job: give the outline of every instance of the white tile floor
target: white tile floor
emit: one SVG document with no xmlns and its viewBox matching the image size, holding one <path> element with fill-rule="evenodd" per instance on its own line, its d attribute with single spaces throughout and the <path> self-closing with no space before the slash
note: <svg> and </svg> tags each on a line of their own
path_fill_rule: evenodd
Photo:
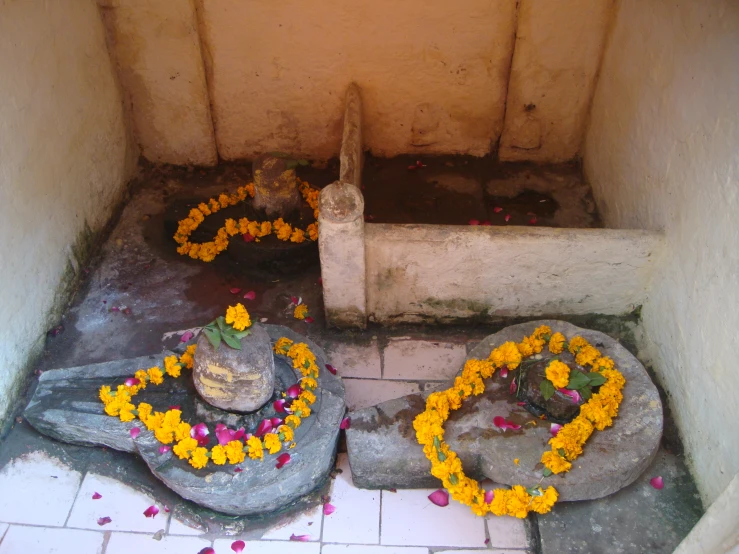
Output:
<svg viewBox="0 0 739 554">
<path fill-rule="evenodd" d="M 201 536 L 200 532 L 171 517 L 160 504 L 160 514 L 148 519 L 143 513 L 155 500 L 119 481 L 91 473 L 84 476 L 42 452 L 35 452 L 15 459 L 0 471 L 0 554 L 196 554 L 211 546 L 217 554 L 230 554 L 236 537 Z M 445 508 L 436 507 L 427 498 L 429 490 L 367 491 L 353 487 L 346 455 L 341 454 L 338 461 L 341 472 L 333 482 L 330 497 L 337 511 L 325 516 L 320 506 L 298 516 L 288 523 L 265 531 L 260 540 L 246 540 L 245 554 L 431 554 L 480 554 L 488 552 L 525 554 L 528 544 L 523 521 L 512 518 L 477 518 L 465 507 L 453 502 Z M 461 345 L 400 339 L 391 341 L 382 354 L 376 342 L 361 346 L 342 345 L 329 349 L 333 354 L 332 361 L 342 375 L 345 363 L 351 377 L 345 377 L 348 405 L 355 408 L 402 396 L 449 377 L 462 363 L 465 347 Z M 308 542 L 289 541 L 292 534 L 309 536 Z M 100 517 L 108 517 L 112 520 L 103 526 L 97 525 Z M 102 498 L 93 499 L 94 492 Z"/>
</svg>

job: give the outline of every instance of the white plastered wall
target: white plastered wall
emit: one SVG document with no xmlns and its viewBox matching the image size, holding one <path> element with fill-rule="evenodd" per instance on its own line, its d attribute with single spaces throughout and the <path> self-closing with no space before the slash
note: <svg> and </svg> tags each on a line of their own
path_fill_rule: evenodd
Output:
<svg viewBox="0 0 739 554">
<path fill-rule="evenodd" d="M 736 221 L 739 205 L 739 4 L 730 0 L 704 0 L 697 2 L 666 0 L 621 0 L 614 29 L 605 55 L 585 143 L 584 165 L 607 227 L 665 230 L 666 258 L 643 307 L 643 319 L 648 343 L 645 349 L 668 393 L 703 500 L 710 505 L 739 470 L 739 435 L 736 431 L 739 409 L 739 228 Z"/>
<path fill-rule="evenodd" d="M 55 297 L 73 257 L 72 249 L 84 235 L 101 228 L 108 220 L 133 169 L 135 157 L 128 144 L 121 99 L 107 51 L 103 26 L 94 0 L 10 0 L 0 3 L 0 235 L 0 330 L 0 423 L 7 414 L 28 362 L 42 345 Z"/>
</svg>

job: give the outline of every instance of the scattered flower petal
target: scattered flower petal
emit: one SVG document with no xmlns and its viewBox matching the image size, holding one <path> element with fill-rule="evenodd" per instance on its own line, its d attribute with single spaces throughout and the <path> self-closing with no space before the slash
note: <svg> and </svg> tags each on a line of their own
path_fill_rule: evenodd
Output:
<svg viewBox="0 0 739 554">
<path fill-rule="evenodd" d="M 270 419 L 271 425 L 272 423 L 273 428 L 276 428 L 280 426 L 283 422 L 284 421 L 280 418 L 278 417 L 274 417 Z"/>
<path fill-rule="evenodd" d="M 243 552 L 243 551 L 245 547 L 245 542 L 240 540 L 236 541 L 234 541 L 231 546 L 231 548 L 234 552 L 239 553 Z"/>
<path fill-rule="evenodd" d="M 102 498 L 102 495 L 97 492 L 93 492 L 95 493 L 92 495 L 92 499 L 95 500 Z"/>
<path fill-rule="evenodd" d="M 215 554 L 215 550 L 211 547 L 206 547 L 201 550 L 198 554 Z"/>
<path fill-rule="evenodd" d="M 516 458 L 512 461 L 514 461 L 514 464 L 518 466 L 520 461 L 520 459 L 518 458 Z"/>
<path fill-rule="evenodd" d="M 295 384 L 288 388 L 289 389 L 285 392 L 289 398 L 298 398 L 298 397 L 303 391 L 300 385 L 299 384 Z"/>
<path fill-rule="evenodd" d="M 181 406 L 179 405 L 172 405 L 167 408 L 170 410 L 181 410 Z"/>
<path fill-rule="evenodd" d="M 158 514 L 160 510 L 159 509 L 156 505 L 152 505 L 146 509 L 143 513 L 147 518 L 153 518 Z"/>
<path fill-rule="evenodd" d="M 508 366 L 503 366 L 500 373 L 502 378 L 504 379 L 507 378 L 509 371 L 507 367 Z"/>
<path fill-rule="evenodd" d="M 310 535 L 299 535 L 291 534 L 290 539 L 292 541 L 306 542 L 310 540 Z"/>
<path fill-rule="evenodd" d="M 285 411 L 285 406 L 286 400 L 282 399 L 277 399 L 273 404 L 274 410 L 278 413 L 284 413 Z"/>
<path fill-rule="evenodd" d="M 504 418 L 500 416 L 496 416 L 493 421 L 494 425 L 499 428 L 504 430 L 509 429 L 516 430 L 520 430 L 521 426 L 510 421 L 508 421 Z"/>
<path fill-rule="evenodd" d="M 428 496 L 429 500 L 434 504 L 441 507 L 446 507 L 449 503 L 449 493 L 445 490 L 439 489 Z"/>
<path fill-rule="evenodd" d="M 495 493 L 493 489 L 486 491 L 484 495 L 484 502 L 488 504 L 490 504 L 493 500 L 495 496 Z"/>
<path fill-rule="evenodd" d="M 497 206 L 493 208 L 494 213 L 499 213 L 503 211 L 503 208 Z"/>
<path fill-rule="evenodd" d="M 479 220 L 474 219 L 470 219 L 468 223 L 469 225 L 476 226 L 480 224 Z"/>
<path fill-rule="evenodd" d="M 140 429 L 137 427 L 132 427 L 129 432 L 132 439 L 136 439 L 138 436 L 140 432 Z"/>
<path fill-rule="evenodd" d="M 106 516 L 104 517 L 102 517 L 98 518 L 97 523 L 99 526 L 103 526 L 113 521 L 112 520 L 110 517 Z"/>
<path fill-rule="evenodd" d="M 517 402 L 517 405 L 520 406 L 525 406 L 525 402 Z"/>
<path fill-rule="evenodd" d="M 138 378 L 133 377 L 131 378 L 127 378 L 124 382 L 125 385 L 129 387 L 135 386 L 139 385 L 140 382 Z"/>
<path fill-rule="evenodd" d="M 656 489 L 659 490 L 663 489 L 664 485 L 664 482 L 662 476 L 658 476 L 653 478 L 650 481 L 651 486 Z"/>
<path fill-rule="evenodd" d="M 417 166 L 415 165 L 410 165 L 409 167 L 408 165 L 408 170 L 416 170 L 417 168 Z"/>
<path fill-rule="evenodd" d="M 114 312 L 118 312 L 121 310 L 118 307 L 114 306 L 112 307 L 111 307 L 110 311 Z"/>
<path fill-rule="evenodd" d="M 351 423 L 351 419 L 348 416 L 343 418 L 340 424 L 340 429 L 345 430 L 350 428 Z"/>
<path fill-rule="evenodd" d="M 562 425 L 554 423 L 552 423 L 550 427 L 550 434 L 555 438 L 562 427 Z"/>
<path fill-rule="evenodd" d="M 315 321 L 313 317 L 309 316 L 305 317 L 304 321 L 309 324 L 313 323 Z"/>
<path fill-rule="evenodd" d="M 189 341 L 193 338 L 194 334 L 190 331 L 186 331 L 180 338 L 180 342 L 185 343 Z"/>
<path fill-rule="evenodd" d="M 491 222 L 486 220 L 487 221 L 484 221 L 479 225 L 484 226 L 491 226 Z"/>
<path fill-rule="evenodd" d="M 261 317 L 260 322 L 264 323 L 268 321 L 268 318 L 262 318 Z"/>
<path fill-rule="evenodd" d="M 280 470 L 282 467 L 290 462 L 291 458 L 290 454 L 286 453 L 284 453 L 277 457 L 277 463 L 275 467 Z"/>
<path fill-rule="evenodd" d="M 159 452 L 160 454 L 164 454 L 171 450 L 171 447 L 166 445 L 163 445 L 159 447 Z"/>
<path fill-rule="evenodd" d="M 323 507 L 323 511 L 324 515 L 328 516 L 332 514 L 336 511 L 336 507 L 329 503 L 325 503 Z"/>
<path fill-rule="evenodd" d="M 169 513 L 170 511 L 170 510 L 167 505 L 164 505 L 163 508 L 165 512 L 165 513 Z"/>
<path fill-rule="evenodd" d="M 511 215 L 510 214 L 506 214 L 504 219 L 506 222 L 510 221 L 511 217 Z"/>
<path fill-rule="evenodd" d="M 201 439 L 206 437 L 209 435 L 209 431 L 205 423 L 201 422 L 201 423 L 197 424 L 191 428 L 190 433 L 191 437 L 197 439 Z"/>
<path fill-rule="evenodd" d="M 336 375 L 337 373 L 337 372 L 336 368 L 329 364 L 326 364 L 326 368 L 331 374 Z"/>
<path fill-rule="evenodd" d="M 536 225 L 537 221 L 537 219 L 536 217 L 532 217 L 529 221 L 529 224 L 532 225 Z"/>
<path fill-rule="evenodd" d="M 260 423 L 255 433 L 255 437 L 260 437 L 268 433 L 273 429 L 273 425 L 269 419 L 265 419 Z"/>
<path fill-rule="evenodd" d="M 294 296 L 291 296 L 291 303 L 297 306 L 300 302 L 298 297 Z"/>
<path fill-rule="evenodd" d="M 243 240 L 248 243 L 253 242 L 255 239 L 256 238 L 252 235 L 248 233 L 246 233 L 241 236 L 243 236 Z"/>
<path fill-rule="evenodd" d="M 243 298 L 249 300 L 253 300 L 256 298 L 256 294 L 255 291 L 251 290 L 253 291 L 248 291 L 248 292 L 244 294 Z"/>
<path fill-rule="evenodd" d="M 237 468 L 234 468 L 234 473 L 239 473 L 243 471 L 243 469 L 239 467 L 235 467 Z"/>
<path fill-rule="evenodd" d="M 242 289 L 240 288 L 234 287 L 230 289 L 230 293 L 232 294 L 236 294 L 240 293 Z"/>
<path fill-rule="evenodd" d="M 424 165 L 420 160 L 417 160 L 416 165 L 419 169 L 420 168 L 426 167 L 425 163 Z"/>
<path fill-rule="evenodd" d="M 515 378 L 514 378 L 511 383 L 509 389 L 509 393 L 511 394 L 515 394 L 517 390 L 517 383 Z M 523 403 L 518 403 L 519 405 L 523 405 Z"/>
<path fill-rule="evenodd" d="M 564 388 L 561 388 L 557 391 L 567 396 L 575 403 L 579 403 L 581 400 L 581 396 L 577 391 Z"/>
</svg>

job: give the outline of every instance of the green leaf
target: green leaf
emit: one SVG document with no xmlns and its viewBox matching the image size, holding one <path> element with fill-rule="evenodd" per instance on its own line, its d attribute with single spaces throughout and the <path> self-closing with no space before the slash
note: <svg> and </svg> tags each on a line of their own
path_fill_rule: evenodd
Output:
<svg viewBox="0 0 739 554">
<path fill-rule="evenodd" d="M 439 450 L 441 445 L 438 437 L 434 437 L 434 442 L 433 440 L 434 447 L 438 450 Z"/>
<path fill-rule="evenodd" d="M 456 485 L 459 483 L 459 479 L 457 478 L 456 474 L 451 474 L 449 479 L 452 484 L 452 485 Z"/>
<path fill-rule="evenodd" d="M 530 495 L 535 497 L 539 496 L 543 496 L 543 493 L 538 485 L 527 489 L 526 488 L 526 492 Z"/>
<path fill-rule="evenodd" d="M 241 346 L 240 341 L 233 336 L 228 334 L 223 333 L 222 337 L 224 341 L 230 347 L 234 349 L 241 350 Z"/>
<path fill-rule="evenodd" d="M 219 316 L 216 320 L 216 322 L 218 326 L 221 331 L 224 331 L 226 328 L 225 318 L 223 316 Z"/>
<path fill-rule="evenodd" d="M 602 374 L 595 372 L 591 372 L 587 375 L 590 381 L 589 384 L 592 386 L 600 386 L 606 382 L 606 378 Z"/>
<path fill-rule="evenodd" d="M 550 469 L 545 467 L 542 474 L 543 474 L 544 477 L 548 477 L 552 475 L 553 473 Z"/>
<path fill-rule="evenodd" d="M 205 327 L 203 330 L 207 338 L 213 347 L 216 351 L 219 347 L 221 342 L 221 333 L 217 330 L 213 329 L 209 327 Z"/>
<path fill-rule="evenodd" d="M 438 459 L 440 462 L 444 462 L 447 458 L 447 457 L 443 452 L 439 451 L 437 451 L 437 455 Z"/>
<path fill-rule="evenodd" d="M 569 381 L 566 388 L 570 390 L 578 390 L 586 386 L 590 383 L 590 378 L 583 373 L 573 371 L 570 375 Z"/>
<path fill-rule="evenodd" d="M 251 331 L 247 329 L 242 331 L 233 333 L 233 336 L 239 340 L 246 337 L 246 336 L 250 335 Z"/>
<path fill-rule="evenodd" d="M 584 400 L 588 400 L 590 399 L 592 395 L 592 391 L 590 387 L 586 386 L 587 387 L 584 387 L 578 391 L 583 399 Z"/>
<path fill-rule="evenodd" d="M 558 454 L 563 458 L 565 458 L 566 453 L 564 449 L 563 448 L 559 448 L 557 451 Z"/>
<path fill-rule="evenodd" d="M 543 380 L 540 384 L 540 390 L 545 400 L 549 400 L 554 394 L 555 390 L 554 386 L 552 382 L 548 380 Z"/>
<path fill-rule="evenodd" d="M 306 166 L 310 165 L 310 161 L 304 159 L 300 159 L 296 162 L 301 166 Z"/>
</svg>

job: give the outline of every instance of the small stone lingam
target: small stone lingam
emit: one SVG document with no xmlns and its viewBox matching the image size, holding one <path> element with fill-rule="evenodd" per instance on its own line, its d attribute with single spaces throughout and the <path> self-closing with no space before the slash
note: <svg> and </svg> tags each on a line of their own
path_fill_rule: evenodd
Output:
<svg viewBox="0 0 739 554">
<path fill-rule="evenodd" d="M 273 396 L 275 383 L 275 367 L 269 336 L 261 325 L 255 324 L 250 327 L 250 334 L 240 341 L 241 346 L 240 350 L 223 345 L 219 348 L 214 348 L 203 332 L 198 340 L 193 369 L 193 381 L 196 389 L 203 400 L 220 409 L 232 412 L 253 412 L 262 407 Z"/>
</svg>

